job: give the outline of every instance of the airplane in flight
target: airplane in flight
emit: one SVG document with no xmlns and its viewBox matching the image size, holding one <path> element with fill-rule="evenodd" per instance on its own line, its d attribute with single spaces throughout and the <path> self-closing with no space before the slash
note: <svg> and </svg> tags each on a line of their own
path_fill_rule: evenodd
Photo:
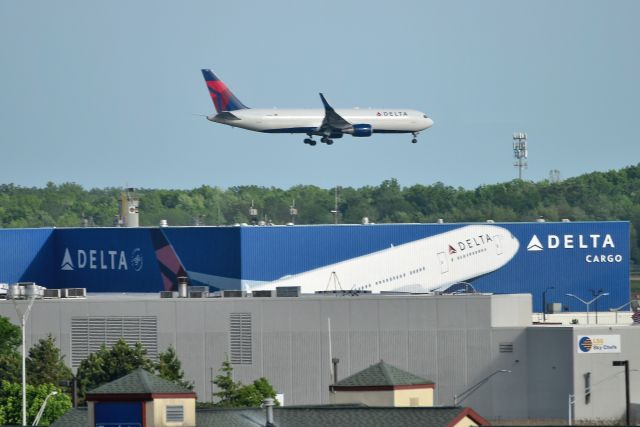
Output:
<svg viewBox="0 0 640 427">
<path fill-rule="evenodd" d="M 322 93 L 319 94 L 325 109 L 252 109 L 243 104 L 211 70 L 203 68 L 202 72 L 217 114 L 206 116 L 209 121 L 259 132 L 270 133 L 300 133 L 308 136 L 303 143 L 315 146 L 314 136 L 320 136 L 320 142 L 329 145 L 333 144 L 333 140 L 347 134 L 357 137 L 369 137 L 376 133 L 409 133 L 413 135 L 412 143 L 416 143 L 418 133 L 433 126 L 433 120 L 422 112 L 416 110 L 383 108 L 379 109 L 343 109 L 335 110 L 329 104 Z"/>
</svg>

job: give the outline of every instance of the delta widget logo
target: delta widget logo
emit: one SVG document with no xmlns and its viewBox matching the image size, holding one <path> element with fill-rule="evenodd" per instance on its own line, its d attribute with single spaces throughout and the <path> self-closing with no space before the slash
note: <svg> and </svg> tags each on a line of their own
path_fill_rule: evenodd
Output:
<svg viewBox="0 0 640 427">
<path fill-rule="evenodd" d="M 139 272 L 143 269 L 144 261 L 141 248 L 135 248 L 129 255 L 123 250 L 78 249 L 74 253 L 66 247 L 60 266 L 60 271 L 71 271 L 87 269 L 90 270 L 97 270 L 128 271 L 131 267 L 134 271 Z"/>
<path fill-rule="evenodd" d="M 132 251 L 131 258 L 130 257 L 131 264 L 136 272 L 138 272 L 142 269 L 143 265 L 143 259 L 142 252 L 140 248 L 137 248 Z"/>
<path fill-rule="evenodd" d="M 592 350 L 593 346 L 593 343 L 590 337 L 583 337 L 579 340 L 578 344 L 579 350 L 585 353 L 586 353 Z"/>
</svg>

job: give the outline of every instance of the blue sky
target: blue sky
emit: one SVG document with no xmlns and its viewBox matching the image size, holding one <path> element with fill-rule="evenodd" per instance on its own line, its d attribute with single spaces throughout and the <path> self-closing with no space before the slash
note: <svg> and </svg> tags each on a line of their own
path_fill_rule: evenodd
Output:
<svg viewBox="0 0 640 427">
<path fill-rule="evenodd" d="M 559 169 L 562 178 L 637 164 L 640 160 L 637 119 L 640 90 L 640 57 L 638 53 L 640 1 L 334 1 L 310 2 L 274 0 L 266 2 L 193 1 L 0 1 L 0 182 L 42 187 L 48 182 L 76 182 L 86 187 L 192 188 L 204 185 L 224 187 L 249 184 L 287 188 L 297 184 L 313 184 L 321 187 L 379 185 L 384 179 L 397 178 L 402 185 L 442 183 L 469 188 L 510 180 L 517 176 L 512 157 L 511 134 L 522 129 L 529 134 L 529 169 L 524 172 L 525 179 L 537 181 L 547 178 L 551 169 Z M 302 144 L 302 136 L 260 134 L 211 123 L 196 115 L 214 111 L 199 69 L 212 68 L 248 107 L 320 107 L 319 91 L 336 107 L 405 107 L 427 112 L 435 121 L 434 127 L 420 135 L 418 145 L 410 144 L 410 135 L 378 135 L 370 139 L 345 137 L 331 146 Z"/>
</svg>

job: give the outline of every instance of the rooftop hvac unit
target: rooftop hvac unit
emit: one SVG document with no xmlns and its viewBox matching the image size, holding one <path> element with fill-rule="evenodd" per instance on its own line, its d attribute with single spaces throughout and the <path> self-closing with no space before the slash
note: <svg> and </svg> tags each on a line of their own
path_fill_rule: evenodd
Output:
<svg viewBox="0 0 640 427">
<path fill-rule="evenodd" d="M 20 297 L 25 298 L 31 298 L 42 297 L 44 292 L 44 287 L 38 285 L 34 282 L 17 282 L 17 287 L 21 288 Z"/>
<path fill-rule="evenodd" d="M 85 298 L 86 296 L 86 288 L 65 288 L 67 289 L 62 289 L 63 293 L 62 297 L 65 298 Z"/>
<path fill-rule="evenodd" d="M 301 294 L 301 287 L 299 286 L 283 286 L 279 287 L 276 287 L 276 296 L 279 297 L 299 297 Z"/>
<path fill-rule="evenodd" d="M 209 287 L 207 286 L 189 286 L 188 289 L 188 293 L 189 297 L 194 298 L 205 298 L 209 296 Z M 191 294 L 197 295 L 200 294 L 200 296 L 191 296 Z"/>
<path fill-rule="evenodd" d="M 273 290 L 257 290 L 252 292 L 252 297 L 273 297 Z"/>
<path fill-rule="evenodd" d="M 25 294 L 24 293 L 24 287 L 19 285 L 20 284 L 12 284 L 11 286 L 10 284 L 7 294 L 7 298 L 10 299 L 17 299 L 24 298 Z"/>
<path fill-rule="evenodd" d="M 161 291 L 160 294 L 160 298 L 172 298 L 174 297 L 174 293 L 171 291 Z"/>
<path fill-rule="evenodd" d="M 241 290 L 224 290 L 223 293 L 223 297 L 226 298 L 241 298 L 246 296 L 246 292 L 245 292 Z"/>
<path fill-rule="evenodd" d="M 350 296 L 355 296 L 363 294 L 369 294 L 373 293 L 369 290 L 327 290 L 325 291 L 315 291 L 315 294 L 322 295 L 329 295 Z"/>
<path fill-rule="evenodd" d="M 61 289 L 45 289 L 44 291 L 43 298 L 48 299 L 57 299 L 61 298 L 62 293 Z"/>
</svg>

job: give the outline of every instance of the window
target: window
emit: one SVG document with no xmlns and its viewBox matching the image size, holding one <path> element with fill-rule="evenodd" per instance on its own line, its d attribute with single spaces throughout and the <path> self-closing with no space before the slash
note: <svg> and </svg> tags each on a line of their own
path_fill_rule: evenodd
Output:
<svg viewBox="0 0 640 427">
<path fill-rule="evenodd" d="M 590 403 L 591 399 L 591 374 L 592 373 L 588 372 L 584 374 L 585 390 L 585 404 L 587 405 Z"/>
<path fill-rule="evenodd" d="M 155 360 L 157 356 L 157 316 L 86 316 L 84 317 L 71 317 L 71 361 L 72 367 L 79 367 L 82 360 L 86 359 L 90 353 L 98 351 L 102 345 L 113 346 L 121 337 L 130 345 L 140 342 L 147 351 L 148 356 Z"/>
<path fill-rule="evenodd" d="M 184 422 L 184 409 L 183 405 L 167 405 L 165 413 L 166 422 Z"/>
<path fill-rule="evenodd" d="M 230 358 L 232 364 L 243 364 L 252 365 L 252 320 L 251 313 L 230 313 Z"/>
</svg>

